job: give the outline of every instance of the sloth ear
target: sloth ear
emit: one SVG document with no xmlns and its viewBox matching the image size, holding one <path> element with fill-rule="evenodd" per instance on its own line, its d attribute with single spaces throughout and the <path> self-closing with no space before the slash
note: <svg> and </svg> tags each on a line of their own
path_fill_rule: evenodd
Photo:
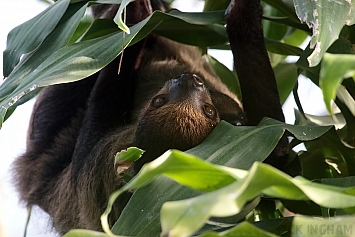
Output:
<svg viewBox="0 0 355 237">
<path fill-rule="evenodd" d="M 219 116 L 221 120 L 224 120 L 233 125 L 246 125 L 247 120 L 244 112 L 239 103 L 230 97 L 218 91 L 210 90 L 210 94 L 212 101 L 218 112 Z"/>
</svg>

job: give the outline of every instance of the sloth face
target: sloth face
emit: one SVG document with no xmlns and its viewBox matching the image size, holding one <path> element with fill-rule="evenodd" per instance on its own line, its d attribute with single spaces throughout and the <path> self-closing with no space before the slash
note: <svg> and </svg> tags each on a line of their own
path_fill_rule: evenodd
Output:
<svg viewBox="0 0 355 237">
<path fill-rule="evenodd" d="M 220 120 L 217 110 L 213 104 L 211 97 L 208 90 L 205 86 L 204 82 L 201 78 L 194 74 L 181 74 L 180 76 L 170 80 L 163 87 L 151 100 L 139 117 L 134 144 L 139 147 L 148 151 L 153 150 L 158 156 L 169 149 L 174 149 L 187 150 L 201 143 L 219 122 Z"/>
<path fill-rule="evenodd" d="M 164 86 L 152 100 L 147 110 L 148 111 L 159 109 L 164 106 L 171 107 L 173 104 L 172 110 L 174 108 L 178 111 L 184 116 L 190 117 L 189 113 L 195 117 L 204 116 L 212 121 L 216 120 L 218 118 L 218 114 L 217 110 L 214 106 L 210 95 L 201 78 L 194 74 L 181 74 L 180 76 L 168 81 Z"/>
</svg>

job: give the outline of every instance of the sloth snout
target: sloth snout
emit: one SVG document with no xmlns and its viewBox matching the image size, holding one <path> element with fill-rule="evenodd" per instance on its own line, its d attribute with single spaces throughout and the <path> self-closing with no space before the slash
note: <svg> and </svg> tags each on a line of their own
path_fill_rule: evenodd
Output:
<svg viewBox="0 0 355 237">
<path fill-rule="evenodd" d="M 200 77 L 195 74 L 185 73 L 186 74 L 181 74 L 173 79 L 174 84 L 180 85 L 183 86 L 187 86 L 202 87 L 204 86 L 204 82 L 203 81 Z"/>
</svg>

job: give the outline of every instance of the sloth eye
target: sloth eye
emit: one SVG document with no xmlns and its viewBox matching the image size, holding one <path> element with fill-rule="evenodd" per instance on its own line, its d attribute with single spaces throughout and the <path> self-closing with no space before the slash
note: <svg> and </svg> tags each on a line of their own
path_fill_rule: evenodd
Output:
<svg viewBox="0 0 355 237">
<path fill-rule="evenodd" d="M 204 105 L 203 108 L 204 112 L 208 118 L 213 119 L 216 117 L 216 111 L 214 107 L 208 104 Z"/>
<path fill-rule="evenodd" d="M 152 106 L 155 106 L 153 107 L 158 108 L 162 106 L 166 103 L 167 100 L 165 96 L 164 95 L 160 95 L 156 97 L 152 100 Z"/>
</svg>

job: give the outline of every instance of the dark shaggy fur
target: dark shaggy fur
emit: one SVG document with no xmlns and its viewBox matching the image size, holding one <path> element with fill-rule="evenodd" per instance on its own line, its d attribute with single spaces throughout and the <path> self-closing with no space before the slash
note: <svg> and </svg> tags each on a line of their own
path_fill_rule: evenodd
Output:
<svg viewBox="0 0 355 237">
<path fill-rule="evenodd" d="M 125 183 L 114 174 L 113 163 L 114 157 L 117 152 L 130 146 L 137 146 L 147 151 L 134 166 L 134 172 L 138 171 L 144 163 L 151 161 L 168 149 L 174 148 L 184 150 L 191 148 L 202 142 L 218 122 L 222 119 L 236 125 L 246 124 L 245 116 L 239 101 L 227 88 L 215 74 L 202 56 L 198 48 L 177 43 L 161 37 L 151 35 L 144 40 L 126 49 L 120 63 L 120 56 L 99 72 L 81 81 L 47 87 L 41 93 L 35 105 L 28 134 L 27 151 L 14 162 L 15 181 L 22 200 L 29 206 L 37 205 L 50 215 L 55 229 L 62 234 L 74 228 L 86 228 L 101 231 L 100 217 L 106 206 L 109 195 Z M 261 26 L 260 0 L 240 0 L 233 6 L 227 20 L 228 30 L 237 70 L 240 79 L 248 117 L 251 124 L 257 124 L 263 116 L 268 116 L 284 121 L 277 92 L 274 76 L 264 45 Z M 128 192 L 117 201 L 110 218 L 111 224 L 116 220 L 130 197 Z M 121 62 L 121 71 L 118 75 L 117 68 Z M 142 13 L 139 19 L 146 15 Z"/>
<path fill-rule="evenodd" d="M 152 36 L 150 38 L 129 48 L 124 52 L 121 73 L 117 75 L 118 59 L 114 61 L 98 74 L 84 80 L 67 84 L 51 86 L 43 90 L 35 105 L 28 137 L 28 147 L 26 153 L 15 161 L 15 166 L 17 186 L 23 200 L 29 205 L 38 205 L 51 216 L 55 229 L 60 233 L 64 233 L 73 228 L 85 228 L 100 230 L 100 216 L 107 204 L 109 194 L 123 184 L 115 175 L 113 167 L 114 156 L 117 152 L 130 146 L 137 146 L 147 151 L 135 166 L 136 171 L 145 163 L 152 160 L 170 148 L 186 150 L 202 142 L 222 118 L 238 124 L 244 123 L 244 115 L 237 99 L 221 82 L 211 70 L 197 48 L 176 43 L 160 37 Z M 118 201 L 114 212 L 111 216 L 111 221 L 116 220 L 128 199 L 129 193 Z M 160 108 L 153 105 L 156 96 L 164 95 L 166 101 Z M 194 73 L 204 81 L 201 86 L 194 85 Z M 229 109 L 224 111 L 225 104 L 221 102 L 213 104 L 213 100 L 220 101 L 228 98 Z M 139 68 L 132 67 L 143 50 Z M 206 107 L 215 111 L 215 115 L 208 117 L 205 111 Z M 225 118 L 219 114 L 218 104 L 221 104 L 221 112 Z M 85 90 L 91 93 L 85 98 Z"/>
</svg>

